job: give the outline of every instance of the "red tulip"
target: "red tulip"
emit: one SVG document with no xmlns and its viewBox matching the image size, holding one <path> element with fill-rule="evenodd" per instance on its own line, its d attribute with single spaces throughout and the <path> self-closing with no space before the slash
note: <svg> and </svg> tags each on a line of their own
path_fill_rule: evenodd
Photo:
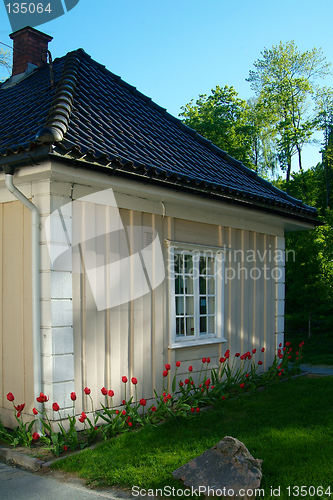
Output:
<svg viewBox="0 0 333 500">
<path fill-rule="evenodd" d="M 108 393 L 109 397 L 113 397 L 114 395 L 114 391 L 113 390 L 109 390 Z"/>
<path fill-rule="evenodd" d="M 88 395 L 91 393 L 91 390 L 87 387 L 84 388 L 84 392 L 87 396 Z"/>
<path fill-rule="evenodd" d="M 184 383 L 187 385 L 190 383 L 189 379 L 185 379 Z"/>
<path fill-rule="evenodd" d="M 7 400 L 11 402 L 14 401 L 14 397 L 13 392 L 12 394 L 11 392 L 7 394 Z"/>
<path fill-rule="evenodd" d="M 262 360 L 258 361 L 258 365 L 262 365 L 264 363 L 261 361 Z"/>
<path fill-rule="evenodd" d="M 238 353 L 235 354 L 235 357 L 239 357 L 240 355 L 239 351 Z"/>
<path fill-rule="evenodd" d="M 34 432 L 32 435 L 32 439 L 35 441 L 39 440 L 40 436 L 37 432 Z"/>
<path fill-rule="evenodd" d="M 53 403 L 52 407 L 54 411 L 59 411 L 60 407 L 59 407 L 58 403 L 54 402 L 56 403 Z"/>
<path fill-rule="evenodd" d="M 242 383 L 238 386 L 241 388 L 244 388 L 244 385 L 246 384 Z"/>
<path fill-rule="evenodd" d="M 70 397 L 72 401 L 74 401 L 78 398 L 77 397 L 75 392 L 71 392 Z"/>
<path fill-rule="evenodd" d="M 82 412 L 80 417 L 78 419 L 81 423 L 85 423 L 84 422 L 87 417 L 88 416 L 84 413 L 86 412 Z"/>
<path fill-rule="evenodd" d="M 168 375 L 168 370 L 164 370 L 163 373 L 163 377 L 167 377 Z"/>
<path fill-rule="evenodd" d="M 49 399 L 49 397 L 44 394 L 41 392 L 40 391 L 40 396 L 36 398 L 37 402 L 44 403 L 48 401 Z"/>
<path fill-rule="evenodd" d="M 123 383 L 127 383 L 128 379 L 127 376 L 122 376 L 122 381 Z"/>
<path fill-rule="evenodd" d="M 135 385 L 137 384 L 137 378 L 133 377 L 131 379 L 132 384 Z"/>
<path fill-rule="evenodd" d="M 36 408 L 32 408 L 34 409 L 32 410 L 34 415 L 38 415 L 38 410 Z"/>
<path fill-rule="evenodd" d="M 178 361 L 176 363 L 176 367 L 180 367 L 181 363 L 182 362 Z"/>
<path fill-rule="evenodd" d="M 197 414 L 198 413 L 200 412 L 200 408 L 198 406 L 196 409 Z"/>
<path fill-rule="evenodd" d="M 262 354 L 265 350 L 265 349 L 264 346 L 261 350 Z"/>
<path fill-rule="evenodd" d="M 209 363 L 210 363 L 210 359 L 211 358 L 207 357 L 206 362 Z"/>
<path fill-rule="evenodd" d="M 171 369 L 171 365 L 169 364 L 165 364 L 165 369 L 169 371 Z"/>
<path fill-rule="evenodd" d="M 202 358 L 202 363 L 206 363 L 206 358 L 204 358 L 206 357 Z"/>
<path fill-rule="evenodd" d="M 140 400 L 140 405 L 144 407 L 144 405 L 145 407 L 147 402 L 146 399 L 143 398 L 141 399 Z"/>
<path fill-rule="evenodd" d="M 193 371 L 193 367 L 191 366 L 189 366 L 188 371 L 191 372 Z"/>
<path fill-rule="evenodd" d="M 256 349 L 253 349 L 252 352 L 252 354 L 255 354 L 256 353 Z"/>
<path fill-rule="evenodd" d="M 106 388 L 104 386 L 101 390 L 102 395 L 107 396 L 108 392 Z"/>
</svg>

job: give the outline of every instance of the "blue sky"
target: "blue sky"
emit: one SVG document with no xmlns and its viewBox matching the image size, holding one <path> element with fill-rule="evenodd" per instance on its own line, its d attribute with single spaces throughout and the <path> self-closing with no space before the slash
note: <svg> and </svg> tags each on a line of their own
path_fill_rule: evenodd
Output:
<svg viewBox="0 0 333 500">
<path fill-rule="evenodd" d="M 301 51 L 310 50 L 314 47 L 321 48 L 328 61 L 333 62 L 332 26 L 333 12 L 333 0 L 236 0 L 230 1 L 222 0 L 80 0 L 79 4 L 67 14 L 35 28 L 54 37 L 49 46 L 53 59 L 81 47 L 96 60 L 121 77 L 177 117 L 181 107 L 200 94 L 207 93 L 216 86 L 232 85 L 244 100 L 253 95 L 249 85 L 245 80 L 262 50 L 282 42 L 294 40 Z M 12 45 L 9 36 L 11 30 L 4 3 L 0 3 L 0 41 Z M 319 146 L 304 149 L 304 164 L 308 168 L 320 160 Z M 333 86 L 333 75 L 325 79 L 321 84 Z M 4 71 L 0 71 L 0 78 L 8 76 Z"/>
</svg>

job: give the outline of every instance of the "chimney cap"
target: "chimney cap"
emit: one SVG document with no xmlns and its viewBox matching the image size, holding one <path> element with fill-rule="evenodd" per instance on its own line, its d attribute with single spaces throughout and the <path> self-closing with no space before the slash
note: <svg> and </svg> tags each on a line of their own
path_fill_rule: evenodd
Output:
<svg viewBox="0 0 333 500">
<path fill-rule="evenodd" d="M 25 27 L 20 29 L 10 34 L 9 37 L 13 40 L 18 36 L 24 32 L 30 32 L 45 39 L 46 42 L 49 42 L 54 38 L 36 29 L 29 26 L 27 26 Z"/>
</svg>

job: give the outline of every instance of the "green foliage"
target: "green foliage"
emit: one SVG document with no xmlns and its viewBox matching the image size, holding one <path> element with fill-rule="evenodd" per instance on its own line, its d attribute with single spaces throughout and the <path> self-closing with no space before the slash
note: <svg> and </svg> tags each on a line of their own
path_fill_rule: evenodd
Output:
<svg viewBox="0 0 333 500">
<path fill-rule="evenodd" d="M 327 179 L 327 168 L 321 163 L 311 169 L 299 173 L 293 174 L 288 186 L 288 191 L 290 195 L 298 199 L 302 199 L 306 204 L 317 207 L 320 219 L 324 219 L 325 223 L 317 227 L 312 231 L 304 231 L 290 232 L 286 234 L 286 248 L 287 252 L 286 267 L 286 314 L 305 314 L 310 335 L 311 329 L 312 317 L 323 314 L 328 315 L 333 313 L 333 212 L 327 207 L 327 203 L 331 206 L 333 201 L 331 191 L 327 199 L 326 183 Z M 286 189 L 286 182 L 280 180 L 277 184 L 281 189 Z"/>
<path fill-rule="evenodd" d="M 13 393 L 7 393 L 7 399 L 13 402 L 14 409 L 19 412 L 16 418 L 19 424 L 12 432 L 5 429 L 0 420 L 0 438 L 14 446 L 20 445 L 29 447 L 34 440 L 40 440 L 56 457 L 64 450 L 88 447 L 95 442 L 100 434 L 105 440 L 119 434 L 133 430 L 148 424 L 152 425 L 172 419 L 187 418 L 195 413 L 200 413 L 200 407 L 216 405 L 230 394 L 236 395 L 240 393 L 253 391 L 257 386 L 264 386 L 284 377 L 299 372 L 300 356 L 296 353 L 293 366 L 290 368 L 291 355 L 289 350 L 279 351 L 273 364 L 266 373 L 258 373 L 258 369 L 262 364 L 260 356 L 266 350 L 262 347 L 258 361 L 255 361 L 256 349 L 241 355 L 237 352 L 230 367 L 227 361 L 230 356 L 230 350 L 227 350 L 224 357 L 220 359 L 219 370 L 209 369 L 210 358 L 202 358 L 202 365 L 197 384 L 192 377 L 193 366 L 188 367 L 188 378 L 177 383 L 177 370 L 181 363 L 176 361 L 176 369 L 171 382 L 171 366 L 167 364 L 163 375 L 168 387 L 172 387 L 171 393 L 164 391 L 160 396 L 155 392 L 156 403 L 151 405 L 145 413 L 147 401 L 143 398 L 138 402 L 133 402 L 133 396 L 128 401 L 124 400 L 121 409 L 113 409 L 113 391 L 108 391 L 103 387 L 101 391 L 105 398 L 105 405 L 101 404 L 101 410 L 95 411 L 90 389 L 86 387 L 84 391 L 91 401 L 92 412 L 90 418 L 83 411 L 78 420 L 85 425 L 80 437 L 76 428 L 75 407 L 76 394 L 71 392 L 71 398 L 73 402 L 73 416 L 68 415 L 69 429 L 65 429 L 60 414 L 60 409 L 58 403 L 53 403 L 52 407 L 54 411 L 59 413 L 58 432 L 55 431 L 48 417 L 45 404 L 50 399 L 42 392 L 37 399 L 44 407 L 39 412 L 34 408 L 34 414 L 40 414 L 43 427 L 43 435 L 31 432 L 36 420 L 29 423 L 23 424 L 21 413 L 25 405 L 15 406 Z M 128 381 L 127 377 L 123 377 L 125 388 Z M 131 382 L 137 385 L 137 379 L 133 377 Z M 111 399 L 111 409 L 109 405 L 108 394 Z M 103 425 L 98 425 L 99 419 L 103 421 Z"/>
<path fill-rule="evenodd" d="M 209 140 L 245 165 L 253 168 L 253 164 L 251 160 L 251 149 L 250 126 L 247 119 L 247 114 L 249 110 L 247 103 L 238 97 L 238 94 L 233 87 L 224 86 L 223 88 L 217 86 L 211 91 L 211 95 L 200 95 L 196 102 L 192 101 L 184 106 L 180 115 L 182 117 L 185 124 L 193 128 L 200 134 Z"/>
<path fill-rule="evenodd" d="M 281 42 L 270 49 L 263 49 L 262 58 L 254 62 L 255 70 L 250 70 L 248 81 L 272 119 L 277 149 L 281 168 L 286 171 L 286 178 L 289 182 L 291 170 L 291 162 L 293 155 L 298 154 L 299 167 L 302 171 L 301 151 L 304 145 L 309 143 L 318 122 L 309 113 L 310 102 L 316 94 L 316 80 L 324 77 L 330 73 L 328 64 L 320 49 L 315 48 L 310 51 L 300 52 L 293 40 L 285 44 Z"/>
</svg>

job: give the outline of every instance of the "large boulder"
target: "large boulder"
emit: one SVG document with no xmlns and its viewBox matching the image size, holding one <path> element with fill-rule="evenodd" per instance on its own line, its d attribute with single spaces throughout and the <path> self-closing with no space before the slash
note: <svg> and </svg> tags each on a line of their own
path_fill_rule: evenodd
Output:
<svg viewBox="0 0 333 500">
<path fill-rule="evenodd" d="M 243 443 L 233 437 L 227 436 L 210 449 L 173 472 L 173 478 L 182 480 L 185 486 L 191 489 L 193 496 L 193 490 L 206 496 L 222 496 L 226 498 L 232 498 L 241 497 L 245 500 L 260 494 L 259 490 L 262 477 L 261 466 L 263 461 L 255 458 L 251 455 Z"/>
</svg>

